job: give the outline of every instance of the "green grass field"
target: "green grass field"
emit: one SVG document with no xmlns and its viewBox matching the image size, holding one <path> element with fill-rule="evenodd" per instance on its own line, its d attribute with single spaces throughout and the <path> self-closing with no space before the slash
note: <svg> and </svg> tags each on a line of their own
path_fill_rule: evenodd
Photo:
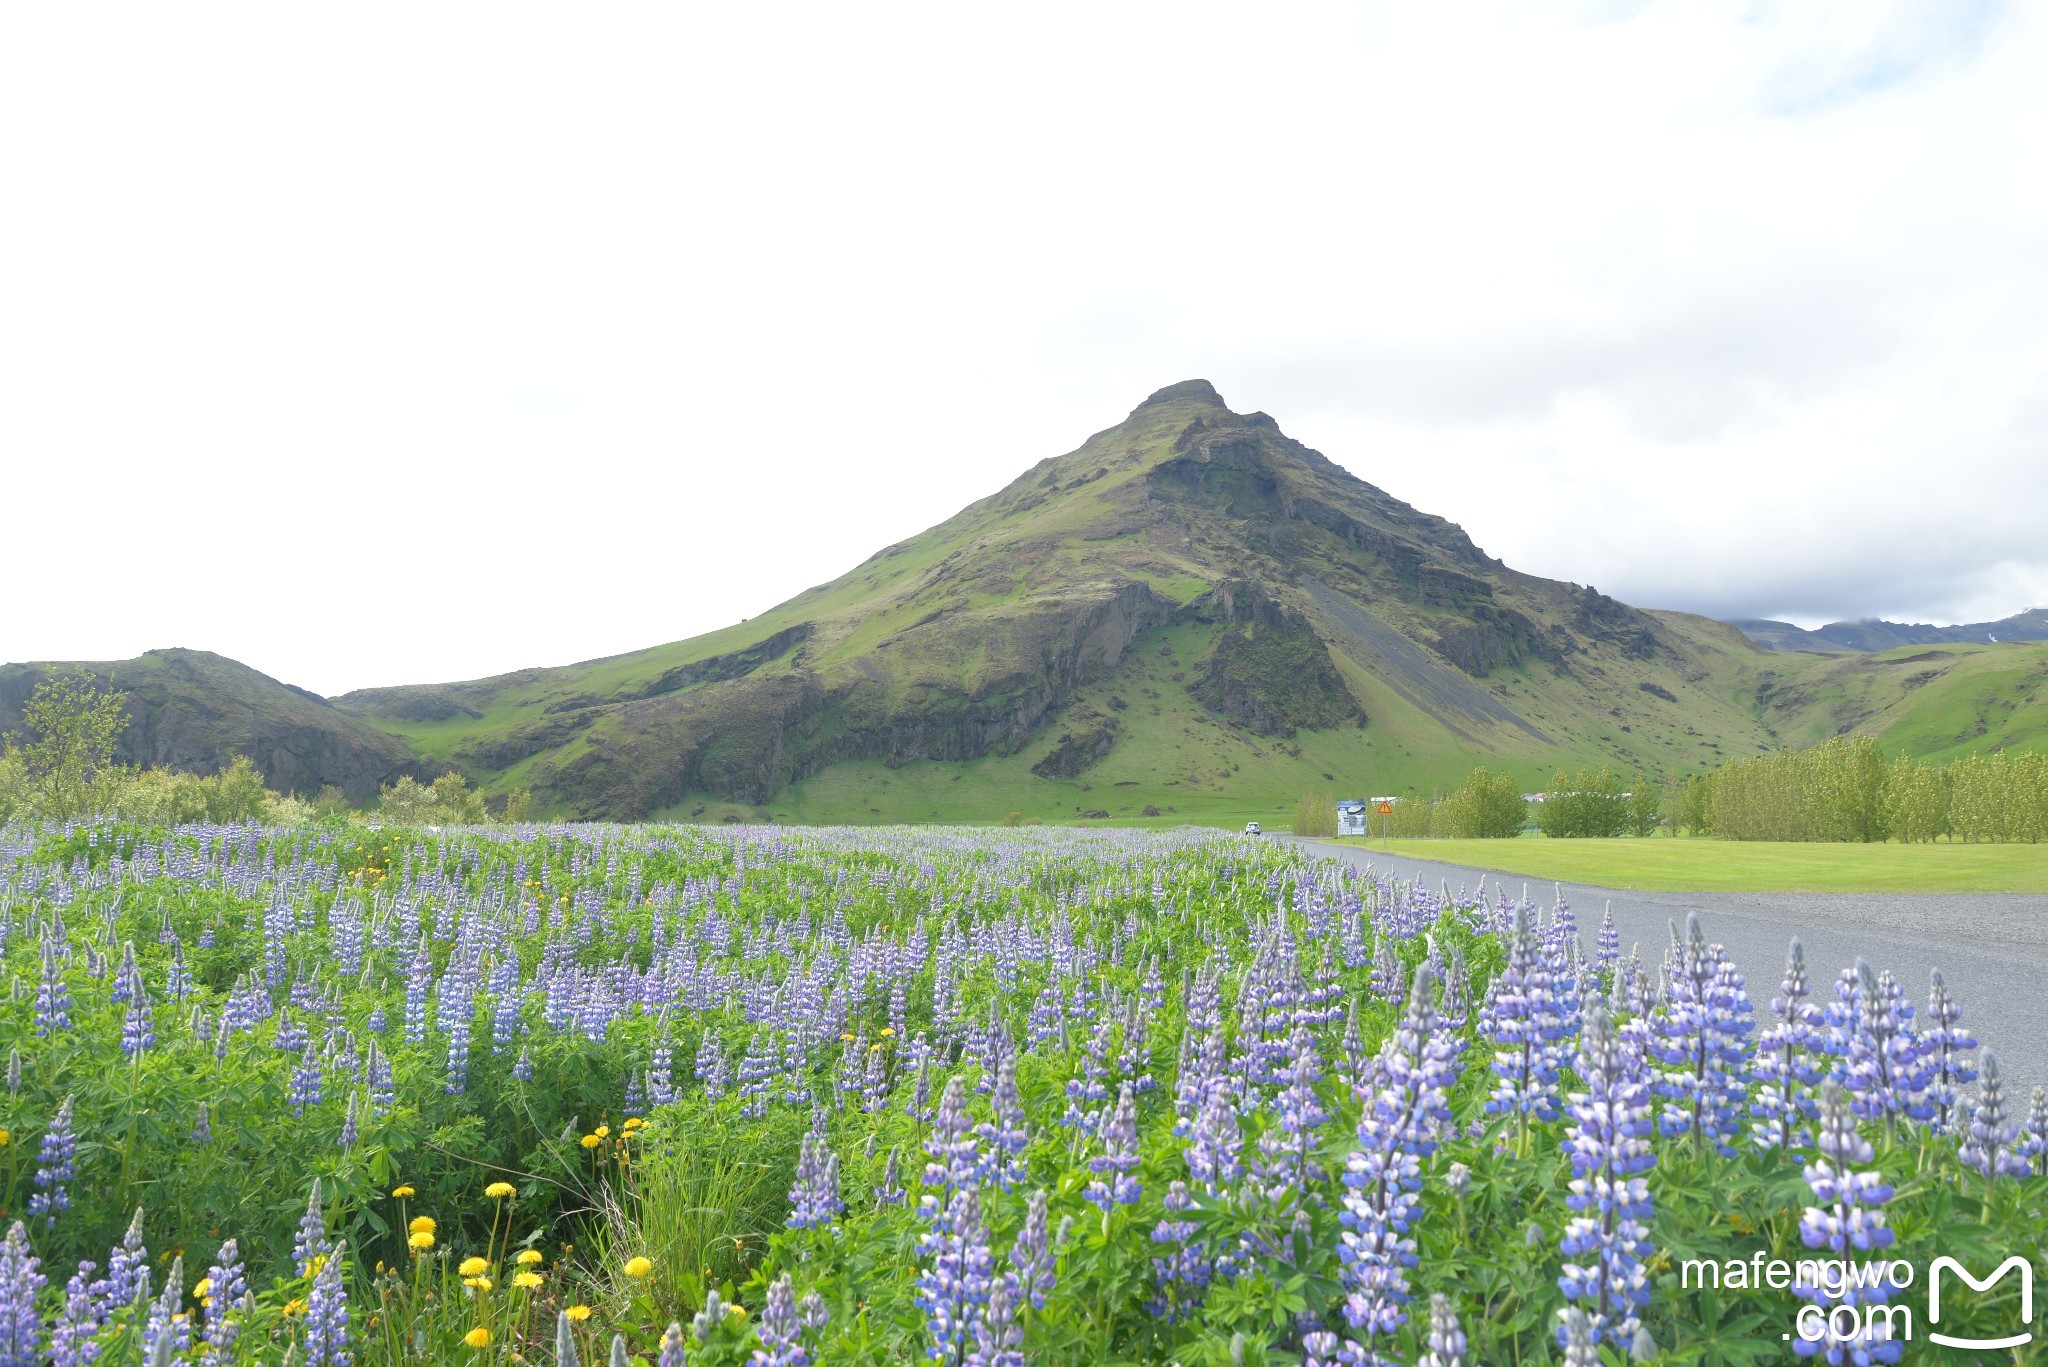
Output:
<svg viewBox="0 0 2048 1367">
<path fill-rule="evenodd" d="M 1339 843 L 1539 878 L 1619 888 L 1658 891 L 1965 892 L 2048 893 L 2048 844 L 1854 844 L 1726 841 L 1686 838 L 1559 840 L 1528 836 L 1511 840 L 1364 840 L 1348 837 Z"/>
</svg>

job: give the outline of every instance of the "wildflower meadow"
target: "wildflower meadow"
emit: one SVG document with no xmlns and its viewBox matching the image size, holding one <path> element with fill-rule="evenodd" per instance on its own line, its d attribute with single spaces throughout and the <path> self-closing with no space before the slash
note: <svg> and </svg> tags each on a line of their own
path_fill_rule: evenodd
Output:
<svg viewBox="0 0 2048 1367">
<path fill-rule="evenodd" d="M 1566 1364 L 2048 1361 L 2036 1341 L 1988 1353 L 1927 1338 L 2010 1336 L 2021 1323 L 2017 1280 L 1947 1289 L 1932 1327 L 1926 1273 L 1943 1256 L 1983 1273 L 2012 1254 L 2039 1266 L 2048 1199 L 2048 1099 L 2003 1090 L 1994 1049 L 1943 982 L 1901 984 L 1879 962 L 1732 964 L 1697 918 L 1642 946 L 1562 900 L 1507 902 L 1376 878 L 1282 845 L 1210 832 L 530 826 L 437 830 L 344 824 L 143 826 L 106 822 L 0 828 L 0 939 L 11 984 L 0 1017 L 7 1090 L 0 1097 L 0 1367 L 35 1364 L 804 1363 Z"/>
</svg>

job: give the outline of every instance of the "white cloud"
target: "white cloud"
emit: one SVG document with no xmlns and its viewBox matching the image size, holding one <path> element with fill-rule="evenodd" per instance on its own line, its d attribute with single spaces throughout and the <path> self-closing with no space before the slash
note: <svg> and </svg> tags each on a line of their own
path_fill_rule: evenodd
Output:
<svg viewBox="0 0 2048 1367">
<path fill-rule="evenodd" d="M 602 11 L 368 5 L 327 13 L 256 6 L 10 9 L 0 26 L 0 171 L 16 209 L 0 225 L 0 492 L 7 504 L 0 658 L 112 657 L 168 643 L 211 647 L 323 692 L 588 657 L 721 626 L 835 574 L 1109 424 L 1158 385 L 1198 374 L 1396 496 L 1454 518 L 1508 563 L 1643 602 L 1737 615 L 1975 617 L 2048 600 L 2048 564 L 2032 511 L 2048 504 L 2048 188 L 2039 172 L 2048 30 L 2034 11 L 1838 3 L 1501 7 L 1290 5 L 608 7 Z"/>
</svg>

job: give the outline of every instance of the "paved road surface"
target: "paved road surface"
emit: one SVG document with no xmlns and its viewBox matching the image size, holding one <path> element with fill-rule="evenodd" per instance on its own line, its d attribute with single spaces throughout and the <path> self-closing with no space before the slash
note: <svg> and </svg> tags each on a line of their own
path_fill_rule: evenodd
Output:
<svg viewBox="0 0 2048 1367">
<path fill-rule="evenodd" d="M 1610 899 L 1625 954 L 1636 943 L 1647 968 L 1660 964 L 1673 919 L 1683 928 L 1687 910 L 1698 910 L 1708 940 L 1720 942 L 1746 977 L 1752 1004 L 1765 1010 L 1781 979 L 1789 937 L 1802 938 L 1815 998 L 1831 1000 L 1833 978 L 1860 955 L 1880 971 L 1891 968 L 1923 1015 L 1931 969 L 1938 967 L 1963 1010 L 1963 1022 L 1982 1044 L 1996 1048 L 2008 1096 L 2017 1100 L 2022 1115 L 2030 1088 L 2048 1084 L 2048 896 L 2007 894 L 1849 894 L 1626 891 L 1563 883 L 1587 951 Z M 1358 847 L 1302 840 L 1305 850 L 1402 878 L 1469 889 L 1500 884 L 1514 897 L 1526 886 L 1535 905 L 1548 908 L 1555 896 L 1547 880 L 1416 859 Z"/>
</svg>

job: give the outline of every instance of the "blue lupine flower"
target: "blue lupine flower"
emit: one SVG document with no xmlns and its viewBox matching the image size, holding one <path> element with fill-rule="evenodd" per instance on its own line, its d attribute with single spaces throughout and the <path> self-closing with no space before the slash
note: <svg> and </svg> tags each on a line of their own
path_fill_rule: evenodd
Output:
<svg viewBox="0 0 2048 1367">
<path fill-rule="evenodd" d="M 313 1261 L 331 1254 L 334 1246 L 327 1236 L 321 1201 L 319 1181 L 315 1180 L 312 1185 L 307 1205 L 297 1228 L 293 1251 L 294 1262 L 299 1266 L 302 1275 L 311 1275 Z"/>
<path fill-rule="evenodd" d="M 1752 1128 L 1752 1140 L 1760 1147 L 1778 1149 L 1781 1153 L 1805 1142 L 1803 1125 L 1816 1110 L 1811 1090 L 1823 1072 L 1818 1057 L 1825 1045 L 1820 1011 L 1808 1001 L 1808 982 L 1801 940 L 1791 938 L 1786 968 L 1779 993 L 1769 1003 L 1776 1022 L 1759 1040 L 1751 1071 L 1757 1083 L 1749 1113 L 1758 1121 Z"/>
<path fill-rule="evenodd" d="M 67 1095 L 42 1140 L 34 1185 L 28 1208 L 30 1215 L 44 1215 L 47 1228 L 54 1229 L 58 1213 L 69 1208 L 70 1200 L 66 1184 L 75 1179 L 76 1136 L 73 1131 L 73 1098 Z"/>
<path fill-rule="evenodd" d="M 1688 912 L 1685 940 L 1676 946 L 1669 972 L 1669 1003 L 1653 1021 L 1652 1053 L 1669 1067 L 1659 1071 L 1653 1090 L 1672 1101 L 1660 1115 L 1660 1128 L 1668 1135 L 1691 1133 L 1696 1146 L 1713 1145 L 1723 1156 L 1732 1156 L 1745 1096 L 1744 1078 L 1748 1035 L 1754 1026 L 1742 976 L 1717 945 L 1707 944 L 1696 912 Z"/>
<path fill-rule="evenodd" d="M 1643 1061 L 1625 1048 L 1604 1009 L 1596 1002 L 1588 1014 L 1575 1067 L 1586 1088 L 1570 1097 L 1571 1122 L 1565 1144 L 1573 1175 L 1565 1204 L 1577 1213 L 1566 1226 L 1561 1249 L 1567 1260 L 1558 1284 L 1567 1300 L 1583 1303 L 1585 1327 L 1591 1343 L 1606 1341 L 1625 1351 L 1639 1323 L 1639 1311 L 1650 1299 L 1644 1263 L 1653 1250 L 1646 1229 L 1653 1209 L 1645 1174 L 1656 1164 L 1650 1144 L 1650 1092 Z"/>
<path fill-rule="evenodd" d="M 1048 1197 L 1045 1191 L 1037 1190 L 1030 1197 L 1025 1221 L 1013 1245 L 1010 1256 L 1015 1295 L 1020 1307 L 1027 1302 L 1033 1309 L 1043 1309 L 1046 1298 L 1056 1283 L 1055 1252 L 1050 1242 Z"/>
<path fill-rule="evenodd" d="M 44 942 L 42 954 L 42 971 L 36 1003 L 36 1026 L 38 1034 L 46 1038 L 71 1028 L 68 987 L 59 964 L 57 941 L 50 939 Z"/>
<path fill-rule="evenodd" d="M 1808 1249 L 1829 1249 L 1837 1262 L 1890 1247 L 1895 1237 L 1881 1208 L 1893 1195 L 1878 1172 L 1853 1170 L 1873 1160 L 1874 1148 L 1858 1134 L 1849 1094 L 1831 1078 L 1822 1087 L 1815 1141 L 1820 1156 L 1804 1168 L 1805 1178 L 1820 1205 L 1807 1208 L 1800 1227 L 1801 1239 Z M 1848 1336 L 1838 1336 L 1824 1315 L 1819 1339 L 1794 1338 L 1794 1352 L 1803 1357 L 1820 1356 L 1831 1366 L 1898 1361 L 1904 1344 L 1890 1338 L 1890 1320 L 1857 1318 L 1858 1328 Z M 1794 1294 L 1820 1307 L 1879 1304 L 1889 1300 L 1890 1288 L 1885 1278 L 1865 1286 L 1852 1276 L 1833 1286 L 1822 1284 L 1834 1278 L 1823 1277 L 1819 1283 L 1802 1279 L 1794 1282 Z"/>
<path fill-rule="evenodd" d="M 1486 1106 L 1489 1112 L 1514 1114 L 1524 1129 L 1530 1117 L 1548 1121 L 1557 1117 L 1557 1079 L 1563 1059 L 1558 1042 L 1565 1033 L 1563 1019 L 1557 1007 L 1552 974 L 1524 907 L 1514 908 L 1506 964 L 1490 983 L 1479 1021 L 1480 1032 L 1497 1047 L 1492 1068 L 1499 1081 Z"/>
<path fill-rule="evenodd" d="M 752 1354 L 751 1361 L 758 1367 L 807 1367 L 811 1357 L 799 1340 L 804 1326 L 799 1318 L 791 1278 L 786 1272 L 771 1284 L 756 1329 L 763 1347 Z"/>
<path fill-rule="evenodd" d="M 929 1230 L 921 1237 L 916 1303 L 925 1312 L 929 1344 L 927 1356 L 937 1363 L 961 1363 L 977 1339 L 977 1330 L 994 1284 L 989 1238 L 982 1221 L 978 1189 L 971 1186 L 953 1190 L 942 1209 L 931 1194 L 922 1199 Z"/>
<path fill-rule="evenodd" d="M 183 1259 L 180 1253 L 174 1257 L 162 1292 L 152 1304 L 144 1328 L 142 1348 L 145 1361 L 165 1361 L 185 1353 L 190 1347 L 191 1323 L 181 1311 L 183 1295 Z M 159 1347 L 159 1340 L 169 1340 Z"/>
<path fill-rule="evenodd" d="M 991 1093 L 992 1121 L 978 1126 L 976 1131 L 989 1145 L 991 1174 L 1006 1191 L 1025 1175 L 1023 1155 L 1031 1140 L 1017 1086 L 1014 1056 L 1005 1056 L 997 1067 L 996 1080 Z"/>
<path fill-rule="evenodd" d="M 67 1282 L 60 1317 L 50 1333 L 50 1367 L 89 1367 L 99 1355 L 100 1346 L 95 1340 L 104 1326 L 104 1316 L 94 1289 L 93 1273 L 98 1265 L 89 1260 L 79 1262 L 77 1271 Z"/>
<path fill-rule="evenodd" d="M 803 1137 L 799 1159 L 789 1197 L 791 1208 L 786 1224 L 791 1230 L 834 1226 L 843 1207 L 839 1189 L 839 1161 L 824 1139 L 807 1132 Z"/>
<path fill-rule="evenodd" d="M 1212 1262 L 1197 1237 L 1200 1226 L 1193 1221 L 1173 1218 L 1189 1209 L 1192 1202 L 1186 1183 L 1176 1180 L 1170 1183 L 1164 1201 L 1166 1216 L 1153 1229 L 1150 1240 L 1163 1250 L 1152 1258 L 1156 1291 L 1147 1309 L 1165 1323 L 1175 1323 L 1191 1317 L 1198 1310 L 1212 1271 Z"/>
<path fill-rule="evenodd" d="M 40 1271 L 40 1260 L 31 1253 L 23 1223 L 16 1221 L 10 1227 L 4 1243 L 0 1245 L 0 1367 L 39 1367 L 41 1326 L 35 1298 L 47 1281 Z"/>
<path fill-rule="evenodd" d="M 2048 1175 L 2048 1090 L 2037 1086 L 2032 1092 L 2028 1117 L 2017 1145 L 2017 1151 L 2029 1164 L 2033 1175 L 2040 1176 Z"/>
<path fill-rule="evenodd" d="M 1449 1298 L 1444 1293 L 1433 1293 L 1431 1299 L 1430 1328 L 1427 1341 L 1428 1349 L 1416 1367 L 1468 1367 L 1469 1343 Z"/>
<path fill-rule="evenodd" d="M 1091 1158 L 1088 1165 L 1094 1176 L 1083 1193 L 1088 1200 L 1102 1209 L 1106 1217 L 1113 1207 L 1135 1204 L 1142 1190 L 1133 1175 L 1139 1161 L 1135 1105 L 1131 1083 L 1120 1085 L 1117 1101 L 1102 1129 L 1103 1152 Z"/>
<path fill-rule="evenodd" d="M 1930 971 L 1930 993 L 1925 1029 L 1921 1037 L 1929 1076 L 1928 1099 L 1934 1109 L 1931 1120 L 1938 1132 L 1949 1130 L 1961 1087 L 1977 1079 L 1978 1074 L 1964 1056 L 1977 1048 L 1977 1040 L 1960 1024 L 1962 1008 L 1949 993 L 1939 968 Z"/>
<path fill-rule="evenodd" d="M 347 1342 L 348 1312 L 345 1283 L 342 1274 L 345 1246 L 333 1249 L 316 1275 L 307 1299 L 305 1324 L 306 1367 L 349 1367 L 351 1357 Z"/>
<path fill-rule="evenodd" d="M 1376 1340 L 1395 1333 L 1406 1320 L 1405 1303 L 1410 1299 L 1406 1271 L 1417 1263 L 1414 1240 L 1408 1234 L 1419 1210 L 1420 1162 L 1433 1151 L 1443 1123 L 1445 1090 L 1453 1080 L 1446 1046 L 1437 1039 L 1433 974 L 1425 967 L 1417 973 L 1402 1025 L 1383 1046 L 1379 1063 L 1380 1087 L 1358 1123 L 1358 1146 L 1349 1156 L 1343 1178 L 1346 1188 L 1339 1255 L 1349 1293 L 1343 1309 L 1346 1320 L 1365 1340 L 1356 1353 L 1364 1361 L 1379 1359 Z M 1524 921 L 1518 918 L 1517 937 L 1524 945 L 1525 970 L 1534 945 Z"/>
<path fill-rule="evenodd" d="M 1844 1061 L 1839 1072 L 1858 1118 L 1885 1120 L 1888 1131 L 1895 1130 L 1899 1118 L 1926 1120 L 1934 1113 L 1926 1094 L 1931 1077 L 1924 1043 L 1913 1030 L 1913 1009 L 1891 973 L 1875 974 L 1866 960 L 1858 959 L 1854 967 L 1853 1017 L 1840 1048 Z"/>
<path fill-rule="evenodd" d="M 241 1309 L 248 1288 L 236 1240 L 230 1239 L 221 1246 L 207 1274 L 208 1289 L 202 1305 L 204 1347 L 201 1357 L 204 1367 L 220 1367 L 233 1359 L 235 1342 L 239 1335 L 240 1323 L 235 1313 Z"/>
<path fill-rule="evenodd" d="M 930 1160 L 924 1170 L 924 1186 L 937 1194 L 936 1203 L 941 1210 L 948 1204 L 954 1192 L 980 1184 L 982 1165 L 978 1141 L 966 1108 L 964 1081 L 956 1075 L 948 1080 L 925 1144 Z M 927 1204 L 934 1203 L 935 1197 L 928 1195 L 924 1199 Z"/>
<path fill-rule="evenodd" d="M 1962 1160 L 1985 1177 L 1989 1186 L 2002 1176 L 2019 1178 L 2029 1175 L 2030 1165 L 2025 1156 L 2016 1150 L 2020 1125 L 2010 1117 L 2004 1100 L 1996 1055 L 1988 1048 L 1982 1051 L 1980 1092 L 1978 1102 L 1967 1123 L 1965 1140 L 1958 1153 Z"/>
</svg>

